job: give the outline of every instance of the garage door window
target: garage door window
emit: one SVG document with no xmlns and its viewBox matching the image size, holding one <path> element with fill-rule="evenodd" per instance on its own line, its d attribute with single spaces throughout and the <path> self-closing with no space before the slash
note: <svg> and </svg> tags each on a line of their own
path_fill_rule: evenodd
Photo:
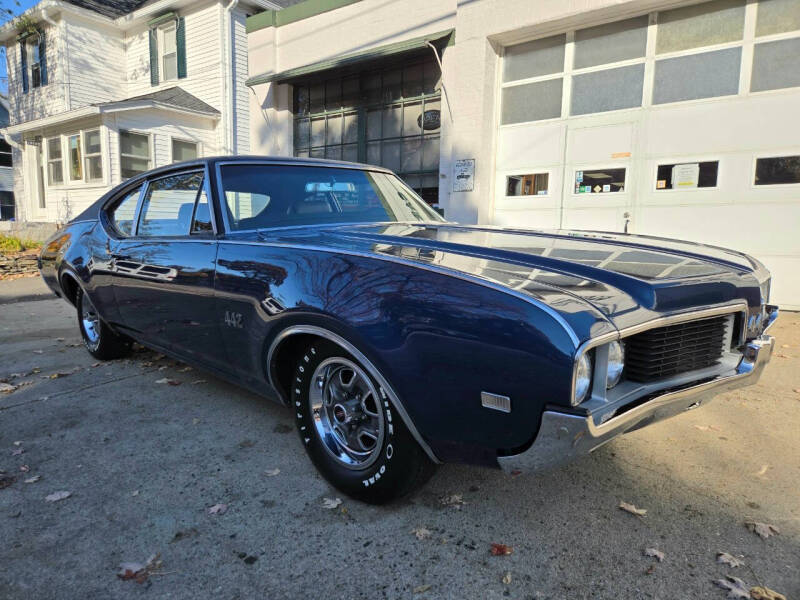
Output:
<svg viewBox="0 0 800 600">
<path fill-rule="evenodd" d="M 624 192 L 625 186 L 626 168 L 611 168 L 609 169 L 599 169 L 580 171 L 575 171 L 575 181 L 574 194 L 594 194 Z"/>
<path fill-rule="evenodd" d="M 715 0 L 659 13 L 656 46 L 656 53 L 661 54 L 741 40 L 743 36 L 745 12 L 745 0 Z"/>
<path fill-rule="evenodd" d="M 506 197 L 534 195 L 548 195 L 549 173 L 538 173 L 532 174 L 511 175 L 506 177 Z"/>
<path fill-rule="evenodd" d="M 709 52 L 656 61 L 653 95 L 653 103 L 658 104 L 738 94 L 741 57 L 741 48 L 737 47 L 713 52 Z"/>
<path fill-rule="evenodd" d="M 758 186 L 790 184 L 796 184 L 800 183 L 800 156 L 786 156 L 782 157 L 768 157 L 756 159 L 755 179 L 754 183 Z"/>
<path fill-rule="evenodd" d="M 719 161 L 707 161 L 702 162 L 665 164 L 658 165 L 655 189 L 660 190 L 706 188 L 713 188 L 717 186 Z"/>
</svg>

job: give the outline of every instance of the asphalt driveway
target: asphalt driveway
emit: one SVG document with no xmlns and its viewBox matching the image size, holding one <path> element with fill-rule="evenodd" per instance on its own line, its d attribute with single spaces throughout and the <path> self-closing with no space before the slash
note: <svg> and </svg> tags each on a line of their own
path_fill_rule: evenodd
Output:
<svg viewBox="0 0 800 600">
<path fill-rule="evenodd" d="M 617 440 L 576 464 L 545 475 L 512 477 L 487 469 L 445 465 L 421 492 L 389 507 L 369 507 L 338 494 L 318 475 L 304 454 L 287 410 L 206 374 L 141 349 L 129 360 L 97 364 L 80 345 L 73 309 L 61 300 L 37 300 L 0 304 L 0 382 L 0 455 L 0 599 L 65 598 L 506 598 L 726 598 L 711 581 L 729 574 L 798 599 L 800 591 L 800 314 L 784 314 L 776 325 L 777 353 L 759 385 L 719 397 L 708 406 Z M 161 555 L 138 580 L 117 578 L 120 562 L 145 563 L 152 554 Z M 775 526 L 780 532 L 764 540 L 744 525 L 749 520 Z M 736 568 L 715 562 L 717 552 L 728 552 L 746 563 Z M 648 512 L 637 517 L 617 508 L 622 500 Z M 507 544 L 511 554 L 492 556 L 491 543 Z M 663 562 L 643 554 L 649 547 L 664 553 Z M 324 500 L 342 498 L 336 509 L 322 508 Z M 49 502 L 57 492 L 70 492 L 67 498 Z"/>
</svg>

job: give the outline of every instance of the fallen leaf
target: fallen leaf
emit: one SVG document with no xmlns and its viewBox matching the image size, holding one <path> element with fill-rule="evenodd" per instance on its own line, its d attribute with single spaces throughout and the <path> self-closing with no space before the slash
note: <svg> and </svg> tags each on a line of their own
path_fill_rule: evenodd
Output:
<svg viewBox="0 0 800 600">
<path fill-rule="evenodd" d="M 734 576 L 726 575 L 724 579 L 718 579 L 713 581 L 717 586 L 728 591 L 726 598 L 733 600 L 738 599 L 750 599 L 750 595 L 749 590 L 744 581 Z"/>
<path fill-rule="evenodd" d="M 502 556 L 509 555 L 513 553 L 513 548 L 504 544 L 495 543 L 491 543 L 490 554 L 494 556 Z"/>
<path fill-rule="evenodd" d="M 180 371 L 178 372 L 188 372 L 193 370 L 192 367 L 188 366 L 178 370 Z"/>
<path fill-rule="evenodd" d="M 776 356 L 780 358 L 784 358 L 787 359 L 791 358 L 791 356 L 784 353 L 778 353 Z"/>
<path fill-rule="evenodd" d="M 132 497 L 135 497 L 139 495 L 139 490 L 134 490 L 131 494 Z"/>
<path fill-rule="evenodd" d="M 342 500 L 338 497 L 333 499 L 325 497 L 327 498 L 323 498 L 322 507 L 326 509 L 334 509 L 338 507 L 338 506 L 342 504 Z"/>
<path fill-rule="evenodd" d="M 439 500 L 441 505 L 446 506 L 450 506 L 458 510 L 460 510 L 463 505 L 466 504 L 463 500 L 462 494 L 443 495 Z"/>
<path fill-rule="evenodd" d="M 21 441 L 14 441 L 13 444 L 15 446 L 21 446 L 23 442 Z"/>
<path fill-rule="evenodd" d="M 167 378 L 163 378 L 157 381 L 154 383 L 159 384 L 167 384 L 172 386 L 176 386 L 181 385 L 182 382 L 175 380 Z"/>
<path fill-rule="evenodd" d="M 215 515 L 221 515 L 225 513 L 228 509 L 228 505 L 223 503 L 219 503 L 212 506 L 208 508 L 208 514 Z"/>
<path fill-rule="evenodd" d="M 12 450 L 11 453 L 12 456 L 17 456 L 22 454 L 25 452 L 24 448 L 20 447 L 19 447 Z"/>
<path fill-rule="evenodd" d="M 726 552 L 718 552 L 716 558 L 717 562 L 722 564 L 726 564 L 734 568 L 744 565 L 744 561 L 741 560 Z"/>
<path fill-rule="evenodd" d="M 511 571 L 507 571 L 503 576 L 501 580 L 502 583 L 506 585 L 510 585 L 512 581 Z"/>
<path fill-rule="evenodd" d="M 636 507 L 635 505 L 620 501 L 618 508 L 631 514 L 638 516 L 645 516 L 647 512 L 647 509 L 641 509 Z"/>
<path fill-rule="evenodd" d="M 720 431 L 720 429 L 715 426 L 711 425 L 703 426 L 705 425 L 694 425 L 695 428 L 701 431 Z"/>
<path fill-rule="evenodd" d="M 134 580 L 140 584 L 144 583 L 151 574 L 155 574 L 157 570 L 161 568 L 162 562 L 160 559 L 160 554 L 153 554 L 145 564 L 133 562 L 125 562 L 120 564 L 117 576 L 123 580 Z"/>
<path fill-rule="evenodd" d="M 23 483 L 30 484 L 35 483 L 39 481 L 41 477 L 40 475 L 37 475 L 30 478 L 25 479 Z"/>
<path fill-rule="evenodd" d="M 654 548 L 648 548 L 643 551 L 645 556 L 657 558 L 658 562 L 663 562 L 665 555 L 664 553 Z"/>
<path fill-rule="evenodd" d="M 755 586 L 750 589 L 750 597 L 754 600 L 787 600 L 785 596 L 766 587 L 760 586 Z"/>
<path fill-rule="evenodd" d="M 652 575 L 655 571 L 655 563 L 653 563 L 646 569 L 645 574 L 648 575 Z"/>
<path fill-rule="evenodd" d="M 199 379 L 191 382 L 191 385 L 196 385 L 206 383 L 207 381 L 203 379 Z"/>
<path fill-rule="evenodd" d="M 421 585 L 414 588 L 413 587 L 412 593 L 415 594 L 420 594 L 425 592 L 429 590 L 432 586 L 429 584 L 424 584 L 426 585 Z"/>
<path fill-rule="evenodd" d="M 245 448 L 253 447 L 255 444 L 254 440 L 246 439 L 239 442 L 239 447 L 244 449 Z"/>
<path fill-rule="evenodd" d="M 28 472 L 29 470 L 29 466 L 25 464 L 21 465 L 20 464 L 19 470 L 22 472 Z"/>
<path fill-rule="evenodd" d="M 56 341 L 61 342 L 65 341 L 65 338 L 61 337 L 58 337 L 57 339 L 56 337 Z"/>
<path fill-rule="evenodd" d="M 763 476 L 767 471 L 770 468 L 769 465 L 763 465 L 761 469 L 756 473 L 754 474 L 757 476 Z"/>
<path fill-rule="evenodd" d="M 49 502 L 56 502 L 67 498 L 71 496 L 71 492 L 67 491 L 59 491 L 51 494 L 45 497 L 45 500 Z"/>
<path fill-rule="evenodd" d="M 745 526 L 751 531 L 755 533 L 764 539 L 768 539 L 771 535 L 779 534 L 779 529 L 773 525 L 752 521 L 746 521 Z"/>
<path fill-rule="evenodd" d="M 33 350 L 33 353 L 39 355 L 43 354 L 45 352 L 42 350 Z"/>
<path fill-rule="evenodd" d="M 411 533 L 415 535 L 418 540 L 422 540 L 427 538 L 431 536 L 431 531 L 426 528 L 422 527 L 417 528 L 413 529 L 412 528 Z"/>
<path fill-rule="evenodd" d="M 281 472 L 279 468 L 274 468 L 276 469 L 269 469 L 264 471 L 264 474 L 269 477 L 273 477 L 278 475 Z"/>
<path fill-rule="evenodd" d="M 17 386 L 6 383 L 0 383 L 0 393 L 9 393 L 14 392 L 17 388 Z"/>
</svg>

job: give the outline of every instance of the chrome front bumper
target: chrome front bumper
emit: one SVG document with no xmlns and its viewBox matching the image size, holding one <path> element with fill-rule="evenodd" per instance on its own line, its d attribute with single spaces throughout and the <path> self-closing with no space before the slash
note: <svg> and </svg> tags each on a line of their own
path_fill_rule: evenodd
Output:
<svg viewBox="0 0 800 600">
<path fill-rule="evenodd" d="M 500 467 L 507 472 L 530 472 L 544 470 L 563 464 L 589 453 L 621 434 L 652 424 L 701 405 L 717 394 L 756 383 L 771 357 L 774 339 L 766 334 L 761 336 L 747 344 L 742 359 L 732 373 L 701 384 L 664 394 L 626 411 L 597 426 L 592 416 L 580 416 L 548 410 L 543 413 L 540 429 L 534 442 L 528 450 L 517 455 L 497 457 Z"/>
</svg>

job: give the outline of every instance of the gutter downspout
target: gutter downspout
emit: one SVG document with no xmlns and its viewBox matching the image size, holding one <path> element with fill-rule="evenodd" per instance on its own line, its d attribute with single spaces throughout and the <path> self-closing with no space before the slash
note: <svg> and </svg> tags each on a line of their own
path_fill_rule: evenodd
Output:
<svg viewBox="0 0 800 600">
<path fill-rule="evenodd" d="M 0 129 L 0 134 L 6 142 L 12 147 L 17 149 L 21 151 L 23 150 L 23 146 L 12 138 L 10 133 L 5 128 Z"/>
<path fill-rule="evenodd" d="M 226 122 L 226 137 L 225 142 L 226 150 L 226 154 L 235 154 L 234 142 L 235 142 L 234 128 L 235 120 L 234 115 L 235 97 L 236 91 L 233 79 L 233 60 L 234 52 L 233 43 L 234 34 L 232 24 L 232 12 L 237 6 L 240 0 L 230 0 L 229 4 L 226 6 L 224 20 L 224 33 L 226 37 L 224 48 L 225 48 L 224 83 L 223 89 L 224 93 L 224 104 L 226 112 L 225 120 Z"/>
</svg>

